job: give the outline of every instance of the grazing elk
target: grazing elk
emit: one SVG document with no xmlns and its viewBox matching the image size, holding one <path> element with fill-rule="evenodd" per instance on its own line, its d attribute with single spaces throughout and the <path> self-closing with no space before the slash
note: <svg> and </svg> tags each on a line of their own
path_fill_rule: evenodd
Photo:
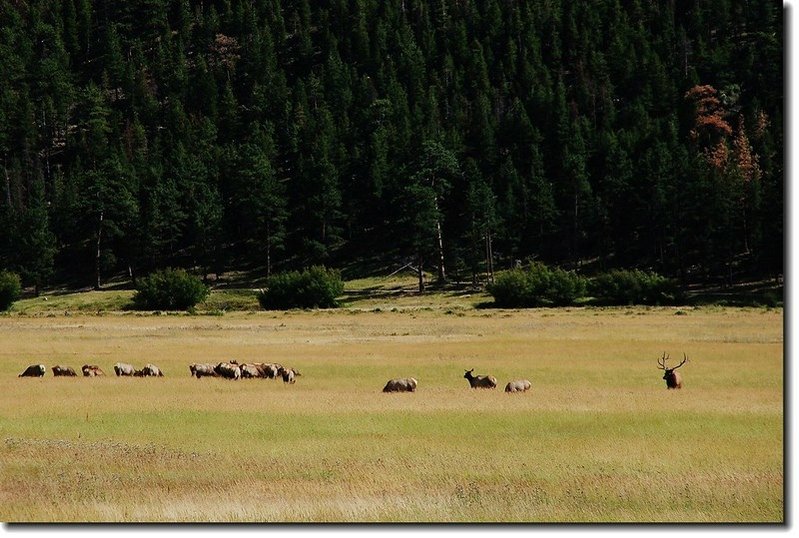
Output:
<svg viewBox="0 0 799 538">
<path fill-rule="evenodd" d="M 57 365 L 52 367 L 53 375 L 56 376 L 61 376 L 74 377 L 78 375 L 75 372 L 71 367 Z"/>
<path fill-rule="evenodd" d="M 126 363 L 117 363 L 113 366 L 116 376 L 133 376 L 136 371 L 133 365 Z"/>
<path fill-rule="evenodd" d="M 411 377 L 409 378 L 398 378 L 389 380 L 381 392 L 387 393 L 390 392 L 415 392 L 418 384 L 418 382 L 415 378 Z"/>
<path fill-rule="evenodd" d="M 277 363 L 262 363 L 264 374 L 265 377 L 269 379 L 275 379 L 281 376 L 281 372 L 284 368 L 283 366 Z"/>
<path fill-rule="evenodd" d="M 263 363 L 247 363 L 239 365 L 242 378 L 266 378 L 265 368 Z"/>
<path fill-rule="evenodd" d="M 489 388 L 491 389 L 496 388 L 497 384 L 496 378 L 490 375 L 481 375 L 475 376 L 471 373 L 475 370 L 473 369 L 465 371 L 464 378 L 468 380 L 470 384 L 471 388 Z"/>
<path fill-rule="evenodd" d="M 678 365 L 673 368 L 666 368 L 666 362 L 669 358 L 664 351 L 663 356 L 658 361 L 658 368 L 664 370 L 663 378 L 665 381 L 668 389 L 682 389 L 682 378 L 680 373 L 673 371 L 680 367 L 688 361 L 688 357 L 684 353 L 684 358 Z"/>
<path fill-rule="evenodd" d="M 142 370 L 142 375 L 146 377 L 150 376 L 155 377 L 163 377 L 164 375 L 162 371 L 156 366 L 148 363 Z"/>
<path fill-rule="evenodd" d="M 104 372 L 99 366 L 95 365 L 91 365 L 85 364 L 87 365 L 83 365 L 81 369 L 85 377 L 105 376 Z"/>
<path fill-rule="evenodd" d="M 230 361 L 228 362 L 220 362 L 214 369 L 218 375 L 227 379 L 239 380 L 241 376 L 241 370 L 237 362 Z"/>
<path fill-rule="evenodd" d="M 286 368 L 281 366 L 279 370 L 279 375 L 283 378 L 284 383 L 293 384 L 295 383 L 295 376 L 303 375 L 294 368 Z"/>
<path fill-rule="evenodd" d="M 199 379 L 202 377 L 218 377 L 219 374 L 216 372 L 215 368 L 212 364 L 208 364 L 192 363 L 189 367 L 192 376 L 194 376 Z"/>
<path fill-rule="evenodd" d="M 525 379 L 509 381 L 505 388 L 506 393 L 520 392 L 524 392 L 528 391 L 531 387 L 530 381 Z"/>
<path fill-rule="evenodd" d="M 40 364 L 28 366 L 23 372 L 18 375 L 18 377 L 41 377 L 45 375 L 46 369 L 45 365 Z"/>
</svg>

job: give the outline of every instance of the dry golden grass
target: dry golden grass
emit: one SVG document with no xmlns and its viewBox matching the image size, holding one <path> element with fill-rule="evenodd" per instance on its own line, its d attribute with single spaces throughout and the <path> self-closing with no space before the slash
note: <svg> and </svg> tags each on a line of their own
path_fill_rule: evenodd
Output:
<svg viewBox="0 0 799 538">
<path fill-rule="evenodd" d="M 717 308 L 683 309 L 666 308 L 479 310 L 465 307 L 415 308 L 407 304 L 396 311 L 256 312 L 209 316 L 159 316 L 120 314 L 43 317 L 7 316 L 0 318 L 0 517 L 4 521 L 621 521 L 783 522 L 783 310 Z M 188 363 L 232 359 L 282 362 L 303 373 L 294 386 L 267 380 L 232 381 L 189 378 Z M 39 362 L 47 365 L 97 363 L 111 376 L 104 378 L 16 378 L 27 365 Z M 674 357 L 689 353 L 683 391 L 667 391 L 655 361 L 664 350 Z M 159 364 L 167 377 L 148 379 L 114 378 L 112 366 L 116 361 Z M 469 368 L 498 377 L 499 391 L 472 391 L 461 375 Z M 386 379 L 412 375 L 420 381 L 416 394 L 381 394 Z M 534 383 L 530 393 L 509 395 L 501 391 L 508 380 L 525 377 Z"/>
</svg>

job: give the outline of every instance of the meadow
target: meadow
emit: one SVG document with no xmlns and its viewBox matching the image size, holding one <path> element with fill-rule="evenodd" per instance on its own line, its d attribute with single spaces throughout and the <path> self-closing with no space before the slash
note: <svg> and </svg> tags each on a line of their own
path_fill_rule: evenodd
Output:
<svg viewBox="0 0 799 538">
<path fill-rule="evenodd" d="M 583 308 L 504 310 L 474 308 L 477 297 L 461 296 L 416 302 L 409 296 L 350 300 L 344 308 L 327 311 L 207 311 L 216 315 L 160 314 L 42 306 L 31 299 L 0 319 L 0 521 L 19 522 L 770 522 L 784 522 L 784 427 L 783 310 L 779 308 L 685 307 Z M 189 377 L 189 363 L 229 360 L 272 361 L 295 367 L 302 375 L 294 385 L 259 379 L 235 381 Z M 668 391 L 655 362 L 664 351 L 676 359 L 687 353 L 683 390 Z M 116 378 L 111 367 L 116 361 L 159 365 L 164 378 Z M 60 363 L 78 369 L 85 363 L 100 364 L 108 378 L 53 378 L 49 367 Z M 420 381 L 416 394 L 382 394 L 387 378 L 412 375 Z M 462 374 L 469 369 L 496 376 L 501 386 L 495 391 L 471 390 Z M 525 394 L 504 394 L 505 382 L 527 377 L 534 387 Z M 49 368 L 43 378 L 17 378 L 26 365 L 42 362 Z"/>
</svg>

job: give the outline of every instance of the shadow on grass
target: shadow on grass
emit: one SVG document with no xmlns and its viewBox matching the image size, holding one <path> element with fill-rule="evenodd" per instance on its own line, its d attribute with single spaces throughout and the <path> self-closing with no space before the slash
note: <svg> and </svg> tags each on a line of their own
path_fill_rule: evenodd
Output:
<svg viewBox="0 0 799 538">
<path fill-rule="evenodd" d="M 772 308 L 784 306 L 783 285 L 770 287 L 745 286 L 724 290 L 693 290 L 672 301 L 628 303 L 616 302 L 594 297 L 580 299 L 570 306 L 609 307 L 620 306 L 672 306 L 676 307 L 685 306 L 691 307 L 700 306 L 760 307 Z M 493 301 L 483 301 L 474 305 L 475 309 L 558 308 L 559 305 L 538 304 L 534 305 L 511 305 L 501 306 Z"/>
</svg>

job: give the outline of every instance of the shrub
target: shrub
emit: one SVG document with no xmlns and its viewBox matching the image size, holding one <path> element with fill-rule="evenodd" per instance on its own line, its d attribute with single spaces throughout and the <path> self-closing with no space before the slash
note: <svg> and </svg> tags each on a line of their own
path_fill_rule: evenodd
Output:
<svg viewBox="0 0 799 538">
<path fill-rule="evenodd" d="M 273 275 L 267 279 L 266 286 L 258 295 L 258 299 L 262 308 L 268 310 L 281 310 L 295 308 L 331 308 L 339 306 L 336 299 L 343 291 L 343 282 L 338 271 L 319 266 L 315 266 L 301 272 L 293 271 Z"/>
<path fill-rule="evenodd" d="M 8 310 L 14 302 L 19 298 L 21 291 L 21 285 L 20 278 L 17 274 L 7 271 L 0 271 L 0 311 Z"/>
<path fill-rule="evenodd" d="M 578 298 L 584 295 L 586 288 L 586 279 L 571 271 L 566 271 L 559 268 L 551 268 L 541 263 L 533 263 L 527 268 L 511 270 L 498 274 L 494 283 L 489 285 L 487 290 L 494 297 L 495 305 L 503 308 L 550 306 L 564 306 L 573 304 Z"/>
<path fill-rule="evenodd" d="M 600 302 L 604 304 L 623 305 L 644 304 L 651 305 L 674 304 L 680 297 L 679 289 L 675 281 L 659 274 L 637 270 L 614 270 L 596 276 L 591 280 L 589 288 L 592 295 Z"/>
<path fill-rule="evenodd" d="M 133 300 L 137 308 L 150 310 L 187 310 L 205 299 L 210 293 L 209 288 L 197 277 L 181 269 L 165 269 L 153 273 L 139 280 L 136 293 Z"/>
</svg>

